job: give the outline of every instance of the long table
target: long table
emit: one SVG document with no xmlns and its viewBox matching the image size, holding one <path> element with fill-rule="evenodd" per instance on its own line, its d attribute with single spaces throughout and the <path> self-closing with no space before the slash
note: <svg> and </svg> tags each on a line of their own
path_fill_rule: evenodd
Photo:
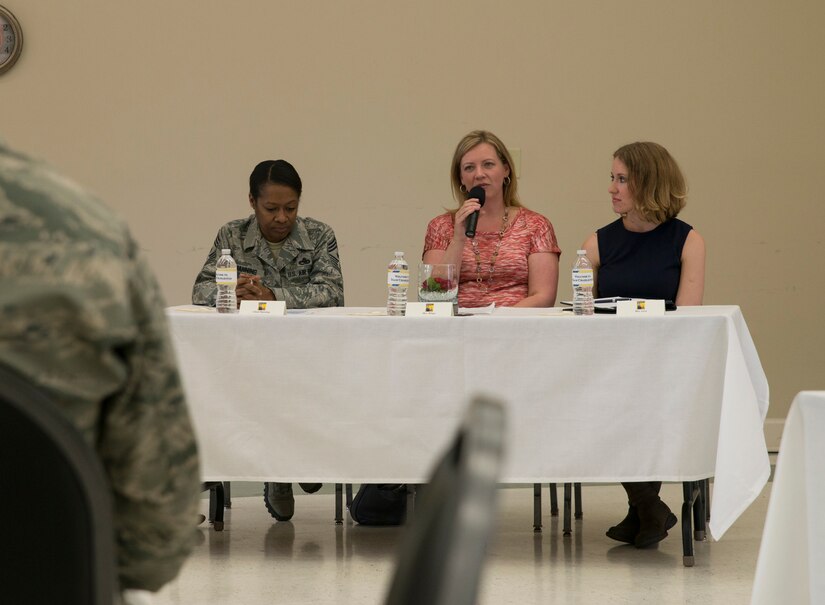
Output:
<svg viewBox="0 0 825 605">
<path fill-rule="evenodd" d="M 421 483 L 428 477 L 430 466 L 452 437 L 470 394 L 482 391 L 507 401 L 508 447 L 501 481 L 505 483 L 661 481 L 692 481 L 715 477 L 709 531 L 718 540 L 758 495 L 769 478 L 770 468 L 762 427 L 768 408 L 768 385 L 743 316 L 737 306 L 685 307 L 661 317 L 573 316 L 558 309 L 496 309 L 493 314 L 468 317 L 388 317 L 377 308 L 313 309 L 280 316 L 221 315 L 208 308 L 186 306 L 170 308 L 167 314 L 201 449 L 203 480 L 364 483 Z"/>
<path fill-rule="evenodd" d="M 825 432 L 825 391 L 802 391 L 794 398 L 785 423 L 754 581 L 751 605 L 771 605 L 777 603 L 790 603 L 801 605 L 825 603 L 825 576 L 822 572 L 825 567 L 825 521 L 822 516 L 822 504 L 825 500 L 825 444 L 822 437 Z"/>
</svg>

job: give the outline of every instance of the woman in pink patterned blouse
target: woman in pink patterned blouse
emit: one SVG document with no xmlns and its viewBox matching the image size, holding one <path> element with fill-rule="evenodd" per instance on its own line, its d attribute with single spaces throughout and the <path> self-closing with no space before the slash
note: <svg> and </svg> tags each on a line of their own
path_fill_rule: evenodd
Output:
<svg viewBox="0 0 825 605">
<path fill-rule="evenodd" d="M 454 196 L 460 203 L 459 208 L 432 219 L 427 228 L 423 257 L 423 263 L 451 263 L 460 267 L 458 300 L 461 307 L 482 307 L 494 302 L 498 306 L 551 307 L 555 302 L 558 281 L 559 249 L 552 224 L 542 215 L 524 208 L 518 200 L 516 175 L 511 175 L 512 158 L 500 139 L 488 131 L 472 131 L 459 142 L 452 160 L 451 179 Z M 465 236 L 467 218 L 475 211 L 479 211 L 475 238 Z M 482 207 L 477 198 L 465 199 L 468 191 L 478 185 L 485 190 L 485 202 Z"/>
</svg>

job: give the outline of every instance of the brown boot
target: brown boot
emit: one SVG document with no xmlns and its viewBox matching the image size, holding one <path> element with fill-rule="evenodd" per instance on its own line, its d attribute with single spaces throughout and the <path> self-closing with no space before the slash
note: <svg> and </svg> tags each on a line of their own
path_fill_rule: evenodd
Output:
<svg viewBox="0 0 825 605">
<path fill-rule="evenodd" d="M 639 530 L 633 542 L 637 548 L 643 548 L 657 543 L 668 535 L 667 530 L 673 527 L 678 520 L 665 503 L 659 498 L 658 493 L 661 484 L 657 482 L 647 482 L 645 483 L 623 483 L 631 504 L 636 507 L 639 518 Z"/>
<path fill-rule="evenodd" d="M 639 532 L 640 526 L 640 521 L 636 507 L 629 503 L 629 507 L 626 517 L 615 526 L 610 527 L 606 534 L 607 537 L 625 543 L 634 544 L 636 536 Z"/>
</svg>

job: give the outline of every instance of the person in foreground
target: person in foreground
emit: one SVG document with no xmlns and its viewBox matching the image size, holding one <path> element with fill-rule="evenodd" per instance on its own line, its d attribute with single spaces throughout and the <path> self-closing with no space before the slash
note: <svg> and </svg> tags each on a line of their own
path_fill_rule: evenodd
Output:
<svg viewBox="0 0 825 605">
<path fill-rule="evenodd" d="M 254 213 L 246 218 L 234 220 L 221 227 L 203 266 L 195 281 L 192 294 L 192 304 L 214 306 L 216 297 L 215 268 L 221 249 L 228 248 L 237 264 L 239 276 L 236 292 L 239 305 L 242 300 L 284 300 L 288 308 L 334 307 L 344 305 L 343 279 L 335 234 L 329 226 L 315 219 L 298 217 L 298 211 L 302 189 L 302 181 L 295 168 L 283 159 L 264 161 L 255 166 L 249 178 L 249 203 Z M 288 521 L 294 514 L 294 500 L 291 483 L 266 483 L 264 487 L 264 501 L 271 515 L 279 521 Z M 301 484 L 308 493 L 319 491 L 321 484 Z"/>
<path fill-rule="evenodd" d="M 558 281 L 559 249 L 552 224 L 545 217 L 522 206 L 519 199 L 512 158 L 502 141 L 490 132 L 479 130 L 468 133 L 458 144 L 452 158 L 451 179 L 453 194 L 460 206 L 431 220 L 427 229 L 422 261 L 429 264 L 454 263 L 459 269 L 459 304 L 463 307 L 480 307 L 494 303 L 498 306 L 549 307 L 555 303 Z M 475 237 L 466 237 L 467 218 L 474 212 L 479 212 Z M 478 186 L 485 190 L 485 202 L 482 207 L 477 197 L 467 197 L 469 191 Z"/>
<path fill-rule="evenodd" d="M 583 245 L 594 268 L 595 290 L 597 297 L 624 297 L 671 300 L 680 306 L 702 305 L 704 285 L 705 253 L 704 240 L 691 226 L 676 218 L 685 205 L 686 195 L 685 180 L 676 162 L 663 146 L 649 142 L 637 142 L 619 148 L 614 154 L 609 189 L 613 210 L 620 218 L 591 235 Z M 607 531 L 607 537 L 642 548 L 656 543 L 667 537 L 667 530 L 677 523 L 677 518 L 659 497 L 661 482 L 622 483 L 628 495 L 629 507 L 627 515 L 621 522 Z"/>
<path fill-rule="evenodd" d="M 57 404 L 100 457 L 111 488 L 119 584 L 127 598 L 135 590 L 155 591 L 175 577 L 195 542 L 200 483 L 196 443 L 165 321 L 163 300 L 156 282 L 124 223 L 86 192 L 45 165 L 13 151 L 0 141 L 0 279 L 3 285 L 0 289 L 0 363 L 36 385 Z M 59 508 L 61 494 L 54 494 Z"/>
</svg>

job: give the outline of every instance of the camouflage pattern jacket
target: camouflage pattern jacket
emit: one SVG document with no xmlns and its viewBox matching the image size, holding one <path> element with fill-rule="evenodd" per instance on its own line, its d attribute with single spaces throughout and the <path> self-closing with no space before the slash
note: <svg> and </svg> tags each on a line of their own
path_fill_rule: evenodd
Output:
<svg viewBox="0 0 825 605">
<path fill-rule="evenodd" d="M 99 455 L 111 485 L 120 588 L 156 590 L 176 576 L 197 535 L 196 522 L 200 492 L 199 466 L 195 439 L 168 334 L 161 295 L 155 281 L 124 224 L 88 194 L 41 163 L 11 151 L 0 141 L 0 326 L 0 362 L 37 385 L 56 402 Z M 60 494 L 56 494 L 54 514 L 60 515 Z"/>
<path fill-rule="evenodd" d="M 285 300 L 287 308 L 304 308 L 344 306 L 343 280 L 335 234 L 329 226 L 311 218 L 298 217 L 277 258 L 273 259 L 272 252 L 261 234 L 254 214 L 245 219 L 234 220 L 221 227 L 204 265 L 197 277 L 193 288 L 192 299 L 193 304 L 214 306 L 216 297 L 215 268 L 221 249 L 228 248 L 237 264 L 239 273 L 247 273 L 262 276 L 262 283 L 273 292 L 276 300 Z"/>
</svg>

